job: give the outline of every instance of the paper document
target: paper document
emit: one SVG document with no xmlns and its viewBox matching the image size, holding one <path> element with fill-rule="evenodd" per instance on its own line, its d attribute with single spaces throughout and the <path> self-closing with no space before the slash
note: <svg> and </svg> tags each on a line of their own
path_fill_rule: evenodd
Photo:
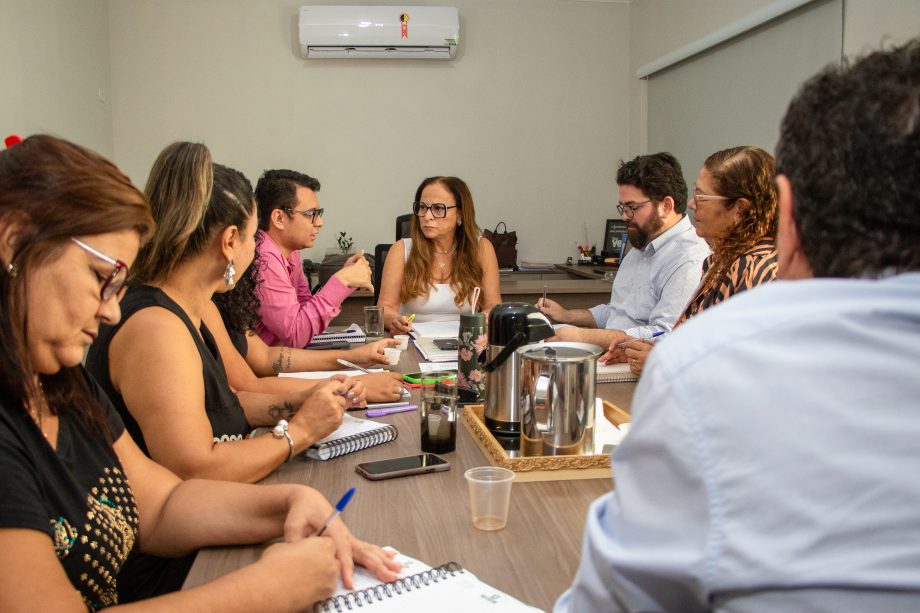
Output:
<svg viewBox="0 0 920 613">
<path fill-rule="evenodd" d="M 458 362 L 419 362 L 419 372 L 429 372 L 445 370 L 458 370 Z"/>
<path fill-rule="evenodd" d="M 368 374 L 358 370 L 348 369 L 350 370 L 316 371 L 310 371 L 286 373 L 279 373 L 278 377 L 296 378 L 312 380 L 322 379 L 326 379 L 334 375 L 359 376 L 359 375 Z M 384 369 L 367 369 L 373 372 L 385 372 Z"/>
<path fill-rule="evenodd" d="M 413 323 L 411 333 L 414 338 L 458 338 L 459 332 L 459 315 L 457 320 L 445 321 L 435 321 L 429 322 Z"/>
</svg>

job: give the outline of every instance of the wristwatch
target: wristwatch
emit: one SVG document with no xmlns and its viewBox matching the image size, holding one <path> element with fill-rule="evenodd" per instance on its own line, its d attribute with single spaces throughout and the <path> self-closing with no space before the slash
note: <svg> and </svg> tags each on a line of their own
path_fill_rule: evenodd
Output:
<svg viewBox="0 0 920 613">
<path fill-rule="evenodd" d="M 272 430 L 272 436 L 277 439 L 286 438 L 289 445 L 289 454 L 287 460 L 288 462 L 293 457 L 295 445 L 292 437 L 289 431 L 289 425 L 287 420 L 281 419 L 277 423 Z"/>
</svg>

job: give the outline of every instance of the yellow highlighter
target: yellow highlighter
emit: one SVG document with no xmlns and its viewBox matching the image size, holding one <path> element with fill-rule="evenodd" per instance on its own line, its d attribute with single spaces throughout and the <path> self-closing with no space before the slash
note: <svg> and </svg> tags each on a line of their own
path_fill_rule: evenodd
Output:
<svg viewBox="0 0 920 613">
<path fill-rule="evenodd" d="M 411 324 L 414 319 L 416 315 L 413 313 L 407 318 L 407 322 Z"/>
</svg>

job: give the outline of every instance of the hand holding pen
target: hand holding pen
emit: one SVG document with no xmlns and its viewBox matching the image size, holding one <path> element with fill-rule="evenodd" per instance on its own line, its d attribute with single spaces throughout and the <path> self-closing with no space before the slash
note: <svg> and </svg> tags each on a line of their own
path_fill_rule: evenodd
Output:
<svg viewBox="0 0 920 613">
<path fill-rule="evenodd" d="M 356 489 L 355 487 L 351 487 L 341 498 L 335 506 L 334 511 L 329 516 L 323 526 L 318 533 L 317 536 L 322 536 L 334 521 L 341 513 L 350 501 L 355 493 Z"/>
<path fill-rule="evenodd" d="M 353 369 L 358 370 L 367 374 L 374 374 L 373 372 L 365 368 L 346 360 L 340 358 L 336 361 L 341 365 Z M 409 394 L 412 392 L 407 385 L 403 385 L 404 394 Z"/>
<path fill-rule="evenodd" d="M 637 338 L 626 336 L 625 340 L 612 342 L 608 351 L 599 358 L 599 362 L 604 364 L 628 361 L 630 359 L 629 353 L 632 351 L 638 351 L 646 354 L 650 351 L 655 339 L 666 333 L 663 331 L 659 331 L 647 337 Z M 637 360 L 641 358 L 636 357 Z"/>
</svg>

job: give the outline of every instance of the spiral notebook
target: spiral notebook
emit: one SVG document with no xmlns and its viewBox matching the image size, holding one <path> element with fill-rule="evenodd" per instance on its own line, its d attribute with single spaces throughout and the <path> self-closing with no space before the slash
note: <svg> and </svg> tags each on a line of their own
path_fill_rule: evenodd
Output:
<svg viewBox="0 0 920 613">
<path fill-rule="evenodd" d="M 433 568 L 410 558 L 411 562 L 403 570 L 423 568 L 427 569 L 402 577 L 394 582 L 384 583 L 373 580 L 359 580 L 358 573 L 367 572 L 356 568 L 355 584 L 356 590 L 351 592 L 341 589 L 332 597 L 314 605 L 314 613 L 335 613 L 346 611 L 367 609 L 371 613 L 383 613 L 390 612 L 411 613 L 415 612 L 462 613 L 473 611 L 482 611 L 530 613 L 539 611 L 484 583 L 456 563 L 452 562 Z"/>
<path fill-rule="evenodd" d="M 631 372 L 628 363 L 603 364 L 597 363 L 596 380 L 599 383 L 630 382 L 638 381 L 638 377 Z"/>
<path fill-rule="evenodd" d="M 366 342 L 366 337 L 365 333 L 358 324 L 352 323 L 347 329 L 335 332 L 325 332 L 312 337 L 310 344 L 322 344 L 331 343 L 339 341 L 346 341 L 350 343 L 362 343 Z"/>
<path fill-rule="evenodd" d="M 343 417 L 343 422 L 333 433 L 322 439 L 309 448 L 302 454 L 311 459 L 326 460 L 334 458 L 394 440 L 398 437 L 398 431 L 395 425 L 382 423 L 358 418 L 346 413 Z"/>
</svg>

